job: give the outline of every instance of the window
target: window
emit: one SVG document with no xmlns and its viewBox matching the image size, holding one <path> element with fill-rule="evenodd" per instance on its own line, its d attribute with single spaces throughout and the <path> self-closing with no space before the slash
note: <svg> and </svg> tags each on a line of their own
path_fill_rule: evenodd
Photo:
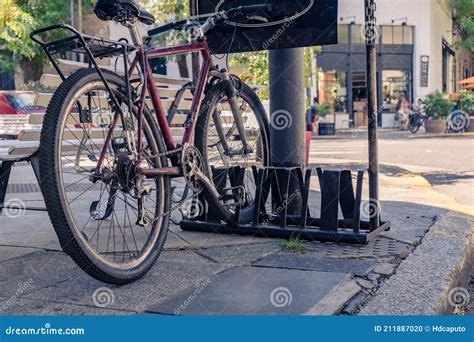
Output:
<svg viewBox="0 0 474 342">
<path fill-rule="evenodd" d="M 397 104 L 401 96 L 409 99 L 409 72 L 405 70 L 384 70 L 382 74 L 382 82 L 383 110 L 387 112 L 395 112 Z"/>
<path fill-rule="evenodd" d="M 332 71 L 319 72 L 318 83 L 318 89 L 319 99 L 320 103 L 329 103 L 333 107 L 336 112 L 347 112 L 346 104 L 347 102 L 347 77 L 345 72 L 338 72 L 332 69 Z"/>
<path fill-rule="evenodd" d="M 391 44 L 400 45 L 404 43 L 403 38 L 403 26 L 394 26 L 393 29 L 393 43 Z"/>
<path fill-rule="evenodd" d="M 406 45 L 413 45 L 413 27 L 411 26 L 405 26 L 403 27 L 404 43 Z"/>
<path fill-rule="evenodd" d="M 348 25 L 339 24 L 338 27 L 338 43 L 341 44 L 348 43 Z"/>
<path fill-rule="evenodd" d="M 403 25 L 401 26 L 387 25 L 381 27 L 382 35 L 382 44 L 389 45 L 413 45 L 413 33 L 414 29 L 413 26 L 409 26 Z"/>
<path fill-rule="evenodd" d="M 392 26 L 383 26 L 382 29 L 382 44 L 392 44 L 393 40 L 393 33 Z"/>
<path fill-rule="evenodd" d="M 33 109 L 35 106 L 35 95 L 32 93 L 18 93 L 14 94 L 7 94 L 6 96 L 11 106 L 16 110 L 29 109 Z"/>
<path fill-rule="evenodd" d="M 364 39 L 364 35 L 361 33 L 362 27 L 362 26 L 357 24 L 355 25 L 351 25 L 351 30 L 352 28 L 351 34 L 352 44 L 358 44 L 365 43 Z"/>
</svg>

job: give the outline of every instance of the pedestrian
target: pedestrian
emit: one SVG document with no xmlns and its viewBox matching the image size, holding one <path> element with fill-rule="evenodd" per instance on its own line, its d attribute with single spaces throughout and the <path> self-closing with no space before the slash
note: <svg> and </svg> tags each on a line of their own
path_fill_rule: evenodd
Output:
<svg viewBox="0 0 474 342">
<path fill-rule="evenodd" d="M 405 95 L 404 97 L 403 95 L 399 97 L 398 102 L 396 107 L 396 111 L 395 120 L 400 122 L 400 130 L 407 130 L 408 126 L 409 114 L 409 107 L 408 100 L 407 102 Z"/>
<path fill-rule="evenodd" d="M 313 105 L 309 108 L 308 109 L 306 113 L 306 117 L 307 131 L 309 131 L 313 132 L 314 130 L 314 126 L 317 121 L 318 112 L 319 108 L 319 101 L 318 97 L 314 97 L 313 100 Z"/>
</svg>

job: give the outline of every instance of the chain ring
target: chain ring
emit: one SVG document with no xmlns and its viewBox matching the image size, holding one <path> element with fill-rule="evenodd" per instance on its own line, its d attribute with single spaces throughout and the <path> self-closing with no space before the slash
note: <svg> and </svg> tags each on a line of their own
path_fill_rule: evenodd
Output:
<svg viewBox="0 0 474 342">
<path fill-rule="evenodd" d="M 204 168 L 204 160 L 199 150 L 193 146 L 189 146 L 183 151 L 182 158 L 183 170 L 183 174 L 186 184 L 189 186 L 193 193 L 201 192 L 204 187 L 203 183 L 202 183 L 195 174 L 197 170 L 207 175 L 207 172 Z"/>
</svg>

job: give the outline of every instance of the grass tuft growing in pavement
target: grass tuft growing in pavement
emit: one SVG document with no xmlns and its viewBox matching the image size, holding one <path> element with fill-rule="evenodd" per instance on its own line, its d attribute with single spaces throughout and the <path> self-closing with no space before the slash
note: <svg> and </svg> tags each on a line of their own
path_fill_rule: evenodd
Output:
<svg viewBox="0 0 474 342">
<path fill-rule="evenodd" d="M 303 253 L 305 248 L 304 246 L 304 242 L 300 239 L 297 237 L 290 237 L 290 239 L 288 240 L 284 240 L 279 242 L 278 245 L 283 251 L 285 251 L 297 253 Z"/>
</svg>

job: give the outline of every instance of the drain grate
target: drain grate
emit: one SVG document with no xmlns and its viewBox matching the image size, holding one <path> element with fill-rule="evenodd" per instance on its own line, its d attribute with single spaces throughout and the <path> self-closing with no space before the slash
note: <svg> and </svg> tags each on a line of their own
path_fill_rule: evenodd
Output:
<svg viewBox="0 0 474 342">
<path fill-rule="evenodd" d="M 407 251 L 410 251 L 411 247 L 409 245 L 393 240 L 381 237 L 377 237 L 365 245 L 353 245 L 341 243 L 323 242 L 312 242 L 305 244 L 306 249 L 320 256 L 326 257 L 343 258 L 386 256 L 394 256 L 402 254 Z"/>
</svg>

